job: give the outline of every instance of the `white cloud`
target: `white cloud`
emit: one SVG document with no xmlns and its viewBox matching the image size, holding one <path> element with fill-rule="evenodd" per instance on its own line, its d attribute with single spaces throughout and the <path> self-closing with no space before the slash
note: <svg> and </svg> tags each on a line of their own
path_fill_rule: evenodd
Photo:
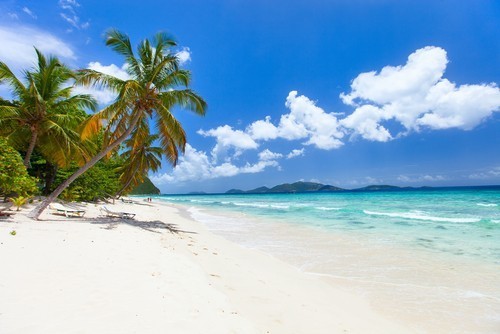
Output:
<svg viewBox="0 0 500 334">
<path fill-rule="evenodd" d="M 366 176 L 365 179 L 366 183 L 374 185 L 372 184 L 383 184 L 384 182 L 384 180 L 383 179 L 373 178 L 375 177 Z"/>
<path fill-rule="evenodd" d="M 303 148 L 301 149 L 294 149 L 286 156 L 288 160 L 289 159 L 294 158 L 294 157 L 303 156 L 305 151 L 305 149 Z"/>
<path fill-rule="evenodd" d="M 122 80 L 126 80 L 130 79 L 130 75 L 126 72 L 127 65 L 125 64 L 120 67 L 114 64 L 107 65 L 103 65 L 99 62 L 90 62 L 87 67 L 88 68 L 92 70 L 98 71 L 102 73 L 114 76 Z"/>
<path fill-rule="evenodd" d="M 190 61 L 191 61 L 191 53 L 189 48 L 188 47 L 184 47 L 181 51 L 177 52 L 176 55 L 179 61 L 180 65 L 183 65 Z"/>
<path fill-rule="evenodd" d="M 253 164 L 247 164 L 239 169 L 241 173 L 258 173 L 263 172 L 265 168 L 273 166 L 274 167 L 279 167 L 279 165 L 277 161 L 270 160 L 268 161 L 258 161 L 257 163 Z"/>
<path fill-rule="evenodd" d="M 60 0 L 59 2 L 59 6 L 63 9 L 74 11 L 75 7 L 79 7 L 81 5 L 75 0 Z"/>
<path fill-rule="evenodd" d="M 37 19 L 37 17 L 28 7 L 24 7 L 23 6 L 22 11 L 28 15 L 32 18 L 35 19 Z"/>
<path fill-rule="evenodd" d="M 86 29 L 90 26 L 90 22 L 89 21 L 82 23 L 80 23 L 80 17 L 76 15 L 72 14 L 73 15 L 69 15 L 65 13 L 60 13 L 60 16 L 68 23 L 72 26 L 77 29 Z"/>
<path fill-rule="evenodd" d="M 294 149 L 289 154 L 275 153 L 266 148 L 258 154 L 258 162 L 237 167 L 232 160 L 242 155 L 242 151 L 259 149 L 261 142 L 277 140 L 301 141 L 303 145 L 311 145 L 319 149 L 328 150 L 336 149 L 342 146 L 345 135 L 362 138 L 373 141 L 385 142 L 424 128 L 433 129 L 459 128 L 466 130 L 472 129 L 500 109 L 500 91 L 496 84 L 464 85 L 458 86 L 443 77 L 448 61 L 445 49 L 437 47 L 426 47 L 416 51 L 409 56 L 406 64 L 401 66 L 386 66 L 379 72 L 362 73 L 353 80 L 350 94 L 341 94 L 341 98 L 346 104 L 354 106 L 355 110 L 347 116 L 341 113 L 327 112 L 310 99 L 294 90 L 288 94 L 285 104 L 289 112 L 281 115 L 278 123 L 273 123 L 270 116 L 257 120 L 240 130 L 227 125 L 208 130 L 198 130 L 199 135 L 216 138 L 210 160 L 204 152 L 190 151 L 170 176 L 183 181 L 185 175 L 190 175 L 191 179 L 204 179 L 233 176 L 238 174 L 260 172 L 270 166 L 280 168 L 278 160 L 284 158 L 288 159 L 304 155 L 304 149 Z M 448 180 L 444 175 L 422 175 L 414 176 L 400 175 L 397 179 L 401 182 L 436 182 Z M 398 123 L 404 128 L 403 132 L 391 134 L 390 122 Z M 384 183 L 379 179 L 367 177 L 357 183 Z M 193 157 L 198 157 L 196 167 L 196 177 L 187 172 L 191 170 Z M 490 177 L 491 173 L 477 173 L 470 176 L 472 178 Z M 216 165 L 222 154 L 226 154 L 222 164 Z"/>
<path fill-rule="evenodd" d="M 298 96 L 297 91 L 291 91 L 287 97 L 285 105 L 291 112 L 281 115 L 279 123 L 277 126 L 272 123 L 270 117 L 266 116 L 264 120 L 259 120 L 252 123 L 243 131 L 239 130 L 233 130 L 227 125 L 206 131 L 200 130 L 198 133 L 206 136 L 209 135 L 217 137 L 217 148 L 228 146 L 221 141 L 228 136 L 215 135 L 215 132 L 219 132 L 223 129 L 231 134 L 236 131 L 240 140 L 244 138 L 253 145 L 246 147 L 238 147 L 242 149 L 256 148 L 258 146 L 257 141 L 266 141 L 280 138 L 287 140 L 296 140 L 305 139 L 303 145 L 313 145 L 318 148 L 326 150 L 336 149 L 343 145 L 341 138 L 345 135 L 341 130 L 340 125 L 336 117 L 333 113 L 327 113 L 322 109 L 316 106 L 314 102 L 302 95 Z"/>
<path fill-rule="evenodd" d="M 407 132 L 418 131 L 422 128 L 440 129 L 455 128 L 470 130 L 500 109 L 500 90 L 495 83 L 474 85 L 464 85 L 458 86 L 443 77 L 448 61 L 446 51 L 438 47 L 429 46 L 416 51 L 409 56 L 406 64 L 402 66 L 386 66 L 378 73 L 374 71 L 360 74 L 352 81 L 350 94 L 341 94 L 341 98 L 345 103 L 357 107 L 353 113 L 341 121 L 347 132 L 359 135 L 365 139 L 376 141 L 387 141 L 401 135 L 393 136 L 386 127 L 381 124 L 386 121 L 394 120 L 402 125 Z"/>
<path fill-rule="evenodd" d="M 221 155 L 225 153 L 230 149 L 234 149 L 235 151 L 234 155 L 239 156 L 244 150 L 255 149 L 259 147 L 258 143 L 253 140 L 250 135 L 240 130 L 233 130 L 229 125 L 224 125 L 217 128 L 206 131 L 200 130 L 197 133 L 203 136 L 208 137 L 212 137 L 216 138 L 216 143 L 212 151 L 212 155 L 215 160 Z"/>
<path fill-rule="evenodd" d="M 307 97 L 303 95 L 298 95 L 297 91 L 291 91 L 288 96 L 285 103 L 286 107 L 290 109 L 290 113 L 282 115 L 278 127 L 278 137 L 290 140 L 307 139 L 303 145 L 313 145 L 320 149 L 329 150 L 337 148 L 343 145 L 341 139 L 344 134 L 339 128 L 339 124 L 336 116 L 332 113 L 327 113 Z"/>
<path fill-rule="evenodd" d="M 495 167 L 488 170 L 479 172 L 473 173 L 468 176 L 468 178 L 477 180 L 496 179 L 500 178 L 500 165 L 499 167 Z"/>
<path fill-rule="evenodd" d="M 399 175 L 397 178 L 398 181 L 406 183 L 414 183 L 426 181 L 431 182 L 443 181 L 447 180 L 447 177 L 440 175 L 432 175 L 426 174 L 424 175 L 411 176 L 405 175 Z"/>
<path fill-rule="evenodd" d="M 290 109 L 290 113 L 282 116 L 279 125 L 279 136 L 286 139 L 293 139 L 308 138 L 304 145 L 313 145 L 320 149 L 329 150 L 338 148 L 343 145 L 341 139 L 344 134 L 339 128 L 339 124 L 336 116 L 331 113 L 327 113 L 322 109 L 315 105 L 316 104 L 304 95 L 298 96 L 297 91 L 291 91 L 288 96 L 285 105 Z"/>
<path fill-rule="evenodd" d="M 393 138 L 386 128 L 378 123 L 384 117 L 381 109 L 375 106 L 369 105 L 364 105 L 358 108 L 357 108 L 355 112 L 340 121 L 341 125 L 350 129 L 355 129 L 355 135 L 359 135 L 365 139 L 375 141 L 385 142 Z"/>
<path fill-rule="evenodd" d="M 77 58 L 71 46 L 60 39 L 49 33 L 42 30 L 23 26 L 0 26 L 0 43 L 3 47 L 0 47 L 0 59 L 15 70 L 23 69 L 34 65 L 36 59 L 36 55 L 34 50 L 34 46 L 44 53 L 53 54 L 67 60 L 73 60 Z"/>
<path fill-rule="evenodd" d="M 338 148 L 343 145 L 341 139 L 344 135 L 339 126 L 338 120 L 334 114 L 326 112 L 307 97 L 303 95 L 298 95 L 297 91 L 291 91 L 288 96 L 285 103 L 286 107 L 290 109 L 290 113 L 282 115 L 277 130 L 277 137 L 289 140 L 308 139 L 302 144 L 307 145 L 313 145 L 320 149 L 329 150 Z"/>
<path fill-rule="evenodd" d="M 265 150 L 259 153 L 258 155 L 260 160 L 263 161 L 275 160 L 283 157 L 283 155 L 279 153 L 275 153 L 269 150 L 270 149 L 265 149 Z"/>
<path fill-rule="evenodd" d="M 230 162 L 225 162 L 219 165 L 217 165 L 215 160 L 209 158 L 205 152 L 197 150 L 187 144 L 185 154 L 179 158 L 179 162 L 172 172 L 150 177 L 152 181 L 158 184 L 192 182 L 218 178 L 235 176 L 239 174 L 258 173 L 263 171 L 268 167 L 279 167 L 278 161 L 272 160 L 261 160 L 253 164 L 246 163 L 244 166 L 239 167 Z"/>
<path fill-rule="evenodd" d="M 254 140 L 267 140 L 276 139 L 278 136 L 278 128 L 269 121 L 271 120 L 270 116 L 266 116 L 264 120 L 259 120 L 251 124 L 246 130 Z"/>
<path fill-rule="evenodd" d="M 73 27 L 77 29 L 87 29 L 90 25 L 89 21 L 83 22 L 85 23 L 80 23 L 81 21 L 80 17 L 76 14 L 76 8 L 80 7 L 80 5 L 77 1 L 73 0 L 59 0 L 59 7 L 64 11 L 60 13 L 61 18 L 71 25 Z M 72 29 L 69 29 L 67 31 L 71 33 Z"/>
</svg>

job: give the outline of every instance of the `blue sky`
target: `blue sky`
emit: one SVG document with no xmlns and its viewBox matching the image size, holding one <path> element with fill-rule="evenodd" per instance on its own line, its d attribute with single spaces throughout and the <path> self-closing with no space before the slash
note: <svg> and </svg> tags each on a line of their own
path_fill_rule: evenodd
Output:
<svg viewBox="0 0 500 334">
<path fill-rule="evenodd" d="M 247 189 L 300 180 L 321 182 L 348 188 L 380 183 L 407 186 L 422 186 L 500 184 L 500 65 L 500 2 L 491 0 L 465 1 L 346 0 L 338 1 L 237 1 L 145 1 L 139 2 L 66 0 L 56 1 L 7 1 L 0 2 L 0 59 L 16 69 L 29 67 L 34 58 L 33 45 L 48 53 L 56 54 L 74 68 L 90 67 L 123 76 L 123 60 L 104 45 L 103 34 L 111 26 L 129 34 L 134 44 L 162 29 L 174 34 L 179 46 L 175 51 L 193 74 L 193 87 L 209 104 L 208 116 L 201 118 L 179 109 L 175 113 L 187 131 L 189 145 L 176 170 L 164 163 L 161 172 L 151 177 L 164 193 L 199 191 L 218 192 L 233 188 Z M 110 92 L 94 92 L 103 104 L 112 99 Z M 6 87 L 0 87 L 0 95 L 7 95 Z"/>
</svg>

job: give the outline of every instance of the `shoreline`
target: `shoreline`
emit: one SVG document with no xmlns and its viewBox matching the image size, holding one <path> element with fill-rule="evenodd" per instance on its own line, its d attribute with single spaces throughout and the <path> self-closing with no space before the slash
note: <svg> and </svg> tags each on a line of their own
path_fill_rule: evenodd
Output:
<svg viewBox="0 0 500 334">
<path fill-rule="evenodd" d="M 291 265 L 261 252 L 244 248 L 210 232 L 204 225 L 186 217 L 174 205 L 151 203 L 106 205 L 116 210 L 137 213 L 136 220 L 111 219 L 99 217 L 98 205 L 87 204 L 85 218 L 66 218 L 45 212 L 40 222 L 31 221 L 23 215 L 30 209 L 25 209 L 10 219 L 0 221 L 0 283 L 0 323 L 4 333 L 70 332 L 76 329 L 83 332 L 120 333 L 144 332 L 153 333 L 171 330 L 180 333 L 412 333 L 413 329 L 404 324 L 390 320 L 374 311 L 365 297 L 301 271 Z M 16 230 L 16 236 L 8 234 L 12 230 Z"/>
<path fill-rule="evenodd" d="M 452 255 L 409 246 L 405 247 L 375 242 L 368 237 L 339 231 L 327 231 L 293 223 L 288 223 L 267 218 L 197 206 L 180 204 L 213 232 L 249 249 L 262 251 L 296 267 L 310 275 L 315 275 L 335 286 L 340 286 L 366 297 L 377 312 L 392 320 L 402 322 L 420 332 L 433 333 L 453 332 L 476 333 L 494 333 L 500 324 L 499 318 L 500 296 L 494 284 L 500 279 L 497 264 L 479 262 L 475 259 L 457 257 Z"/>
</svg>

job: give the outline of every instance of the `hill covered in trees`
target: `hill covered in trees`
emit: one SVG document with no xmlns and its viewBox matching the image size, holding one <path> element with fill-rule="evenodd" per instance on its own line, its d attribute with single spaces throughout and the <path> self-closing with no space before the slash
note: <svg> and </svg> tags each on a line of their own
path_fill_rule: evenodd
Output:
<svg viewBox="0 0 500 334">
<path fill-rule="evenodd" d="M 141 183 L 131 191 L 132 196 L 133 195 L 156 195 L 160 194 L 160 190 L 156 187 L 148 177 L 145 177 L 144 182 Z"/>
<path fill-rule="evenodd" d="M 300 181 L 293 183 L 286 183 L 269 188 L 264 186 L 246 191 L 238 189 L 232 189 L 227 191 L 226 194 L 250 194 L 273 193 L 297 193 L 320 192 L 331 192 L 354 191 L 387 191 L 394 190 L 415 189 L 410 187 L 404 187 L 406 188 L 388 185 L 371 185 L 366 187 L 354 189 L 346 189 L 334 186 L 311 182 L 304 182 Z"/>
</svg>

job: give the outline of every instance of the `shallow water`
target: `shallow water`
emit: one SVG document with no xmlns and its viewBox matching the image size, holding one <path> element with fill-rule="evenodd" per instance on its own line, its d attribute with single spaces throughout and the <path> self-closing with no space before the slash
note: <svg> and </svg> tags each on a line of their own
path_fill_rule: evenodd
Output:
<svg viewBox="0 0 500 334">
<path fill-rule="evenodd" d="M 319 275 L 367 296 L 376 309 L 405 322 L 420 332 L 499 333 L 500 327 L 500 189 L 469 190 L 444 190 L 356 193 L 174 196 L 160 196 L 160 200 L 183 205 L 193 218 L 207 225 L 212 231 L 244 246 L 265 251 L 290 263 L 307 272 Z"/>
</svg>

